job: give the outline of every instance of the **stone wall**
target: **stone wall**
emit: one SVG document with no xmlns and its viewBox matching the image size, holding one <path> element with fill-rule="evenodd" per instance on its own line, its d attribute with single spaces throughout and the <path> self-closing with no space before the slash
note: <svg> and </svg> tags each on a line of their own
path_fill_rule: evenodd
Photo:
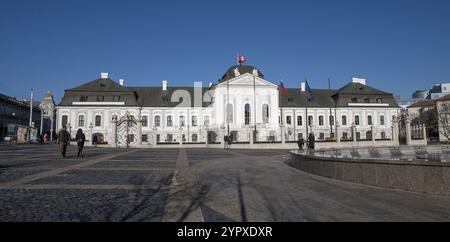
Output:
<svg viewBox="0 0 450 242">
<path fill-rule="evenodd" d="M 349 158 L 340 158 L 309 156 L 291 151 L 292 161 L 291 165 L 300 170 L 313 174 L 325 177 L 346 181 L 363 184 L 409 191 L 450 196 L 450 163 L 414 160 L 353 159 Z"/>
</svg>

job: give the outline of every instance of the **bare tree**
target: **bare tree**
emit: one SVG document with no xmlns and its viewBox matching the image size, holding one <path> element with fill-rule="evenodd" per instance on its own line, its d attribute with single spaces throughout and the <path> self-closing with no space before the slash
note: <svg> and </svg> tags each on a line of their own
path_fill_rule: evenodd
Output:
<svg viewBox="0 0 450 242">
<path fill-rule="evenodd" d="M 450 109 L 447 103 L 442 103 L 442 104 L 438 106 L 438 119 L 439 129 L 439 133 L 447 138 L 447 140 L 450 140 Z"/>
</svg>

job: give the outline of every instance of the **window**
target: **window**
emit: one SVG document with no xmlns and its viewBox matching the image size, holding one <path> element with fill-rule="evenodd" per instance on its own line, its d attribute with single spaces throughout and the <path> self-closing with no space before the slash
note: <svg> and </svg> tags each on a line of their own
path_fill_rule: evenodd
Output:
<svg viewBox="0 0 450 242">
<path fill-rule="evenodd" d="M 157 134 L 156 137 L 157 143 L 160 142 L 160 134 Z"/>
<path fill-rule="evenodd" d="M 354 125 L 355 123 L 355 125 L 359 125 L 360 123 L 359 116 L 357 115 L 355 115 Z"/>
<path fill-rule="evenodd" d="M 323 116 L 319 116 L 319 126 L 324 126 L 324 117 Z"/>
<path fill-rule="evenodd" d="M 196 127 L 197 125 L 197 116 L 192 116 L 192 122 L 191 120 L 192 126 L 192 127 Z"/>
<path fill-rule="evenodd" d="M 342 118 L 342 125 L 347 125 L 347 119 L 345 115 L 343 115 Z"/>
<path fill-rule="evenodd" d="M 147 127 L 148 125 L 148 116 L 142 116 L 142 125 L 143 127 Z"/>
<path fill-rule="evenodd" d="M 364 103 L 370 103 L 370 98 L 364 98 Z"/>
<path fill-rule="evenodd" d="M 298 126 L 302 126 L 302 116 L 297 116 L 297 124 Z"/>
<path fill-rule="evenodd" d="M 311 126 L 313 125 L 313 116 L 308 116 L 308 125 Z"/>
<path fill-rule="evenodd" d="M 383 130 L 383 132 L 381 132 L 381 139 L 386 139 L 386 134 Z"/>
<path fill-rule="evenodd" d="M 121 97 L 119 96 L 113 96 L 113 101 L 115 102 L 119 102 L 121 99 Z"/>
<path fill-rule="evenodd" d="M 377 98 L 376 101 L 378 103 L 382 103 L 382 98 Z"/>
<path fill-rule="evenodd" d="M 67 115 L 63 115 L 62 118 L 62 126 L 66 126 L 68 122 L 68 116 Z"/>
<path fill-rule="evenodd" d="M 186 142 L 186 135 L 184 134 L 182 134 L 182 142 Z"/>
<path fill-rule="evenodd" d="M 297 136 L 298 134 L 298 138 L 299 140 L 303 138 L 303 133 L 298 133 Z"/>
<path fill-rule="evenodd" d="M 359 140 L 360 140 L 361 137 L 360 132 L 356 132 L 356 139 Z"/>
<path fill-rule="evenodd" d="M 334 116 L 331 116 L 330 115 L 329 120 L 330 125 L 334 125 Z"/>
<path fill-rule="evenodd" d="M 156 117 L 155 115 L 154 122 L 154 126 L 156 127 L 160 127 L 160 117 L 158 114 Z"/>
<path fill-rule="evenodd" d="M 244 110 L 245 124 L 245 125 L 249 125 L 250 123 L 250 114 L 251 116 L 250 104 L 246 103 L 248 104 L 245 104 Z"/>
<path fill-rule="evenodd" d="M 293 124 L 292 123 L 291 116 L 286 116 L 286 123 L 289 125 Z"/>
<path fill-rule="evenodd" d="M 84 127 L 85 122 L 84 115 L 79 115 L 78 120 L 78 126 L 80 127 Z"/>
<path fill-rule="evenodd" d="M 369 115 L 367 117 L 367 123 L 368 125 L 372 125 L 372 117 L 373 116 Z"/>
<path fill-rule="evenodd" d="M 147 134 L 143 134 L 142 137 L 142 142 L 148 142 L 148 135 Z"/>
<path fill-rule="evenodd" d="M 185 125 L 185 117 L 184 116 L 180 116 L 179 119 L 179 123 L 180 127 L 184 127 Z"/>
<path fill-rule="evenodd" d="M 324 140 L 324 133 L 319 133 L 319 140 Z"/>
<path fill-rule="evenodd" d="M 79 99 L 80 101 L 81 102 L 86 102 L 88 99 L 88 97 L 83 95 L 82 96 L 81 95 Z"/>
<path fill-rule="evenodd" d="M 351 98 L 351 103 L 357 103 L 357 98 Z"/>
<path fill-rule="evenodd" d="M 192 142 L 198 142 L 198 135 L 196 134 L 192 134 Z"/>
<path fill-rule="evenodd" d="M 112 115 L 112 120 L 115 121 L 113 120 L 117 121 L 118 120 L 118 116 L 115 114 Z"/>
<path fill-rule="evenodd" d="M 96 96 L 96 101 L 99 102 L 104 101 L 104 96 Z"/>
<path fill-rule="evenodd" d="M 167 127 L 172 127 L 173 125 L 172 116 L 168 115 L 170 116 L 167 116 L 167 122 L 166 123 Z"/>
<path fill-rule="evenodd" d="M 385 125 L 385 120 L 384 115 L 381 115 L 380 118 L 380 125 Z"/>
<path fill-rule="evenodd" d="M 226 122 L 229 123 L 233 123 L 233 105 L 229 103 L 228 105 L 227 103 L 226 110 Z"/>
<path fill-rule="evenodd" d="M 262 107 L 262 111 L 263 123 L 269 123 L 269 106 L 268 104 L 264 104 Z"/>
<path fill-rule="evenodd" d="M 168 142 L 172 142 L 173 140 L 173 135 L 171 134 L 167 134 L 166 141 Z"/>
<path fill-rule="evenodd" d="M 101 116 L 100 115 L 96 115 L 95 118 L 95 126 L 97 127 L 101 126 Z"/>
<path fill-rule="evenodd" d="M 209 126 L 210 120 L 209 121 L 209 116 L 204 116 L 204 126 Z"/>
<path fill-rule="evenodd" d="M 347 140 L 348 138 L 348 133 L 347 132 L 343 132 L 342 134 L 342 138 L 343 140 Z"/>
</svg>

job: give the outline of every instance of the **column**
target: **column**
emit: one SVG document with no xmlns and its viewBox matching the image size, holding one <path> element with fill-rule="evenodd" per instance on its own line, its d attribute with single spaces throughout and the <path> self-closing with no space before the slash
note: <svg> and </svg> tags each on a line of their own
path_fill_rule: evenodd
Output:
<svg viewBox="0 0 450 242">
<path fill-rule="evenodd" d="M 393 145 L 395 146 L 399 146 L 399 136 L 398 138 L 399 132 L 398 121 L 396 117 L 392 120 L 393 130 L 392 136 L 393 138 Z"/>
<path fill-rule="evenodd" d="M 152 143 L 154 147 L 155 146 L 157 145 L 157 128 L 154 127 L 152 130 L 153 130 L 153 136 L 152 134 L 153 141 Z"/>
<path fill-rule="evenodd" d="M 340 145 L 340 144 L 341 140 L 340 142 L 341 137 L 339 131 L 339 124 L 338 126 L 337 122 L 335 122 L 335 134 L 336 140 L 338 145 Z"/>
<path fill-rule="evenodd" d="M 408 117 L 405 122 L 406 130 L 406 141 L 407 145 L 411 145 L 411 122 Z"/>
<path fill-rule="evenodd" d="M 112 126 L 112 134 L 111 147 L 116 148 L 117 148 L 117 120 L 115 119 L 114 118 L 111 122 Z"/>
<path fill-rule="evenodd" d="M 372 146 L 375 146 L 376 145 L 375 141 L 376 143 L 375 138 L 375 128 L 372 124 L 371 128 L 372 140 Z"/>
<path fill-rule="evenodd" d="M 282 144 L 285 144 L 285 126 L 283 123 L 281 126 L 281 140 Z"/>
<path fill-rule="evenodd" d="M 352 133 L 353 145 L 356 146 L 357 146 L 357 142 L 356 131 L 356 125 L 353 123 L 351 127 Z"/>
<path fill-rule="evenodd" d="M 139 119 L 136 120 L 137 124 L 137 145 L 140 146 L 142 145 L 142 120 L 140 116 Z"/>
<path fill-rule="evenodd" d="M 423 139 L 425 142 L 426 144 L 427 142 L 427 135 L 426 126 L 424 123 L 422 126 L 423 135 Z"/>
</svg>

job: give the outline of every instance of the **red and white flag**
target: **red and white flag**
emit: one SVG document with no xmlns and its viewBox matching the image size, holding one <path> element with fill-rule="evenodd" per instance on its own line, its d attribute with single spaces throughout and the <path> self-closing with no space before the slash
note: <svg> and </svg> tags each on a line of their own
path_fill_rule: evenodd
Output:
<svg viewBox="0 0 450 242">
<path fill-rule="evenodd" d="M 247 62 L 247 58 L 245 56 L 238 54 L 237 57 L 237 62 L 240 64 L 242 64 Z"/>
</svg>

